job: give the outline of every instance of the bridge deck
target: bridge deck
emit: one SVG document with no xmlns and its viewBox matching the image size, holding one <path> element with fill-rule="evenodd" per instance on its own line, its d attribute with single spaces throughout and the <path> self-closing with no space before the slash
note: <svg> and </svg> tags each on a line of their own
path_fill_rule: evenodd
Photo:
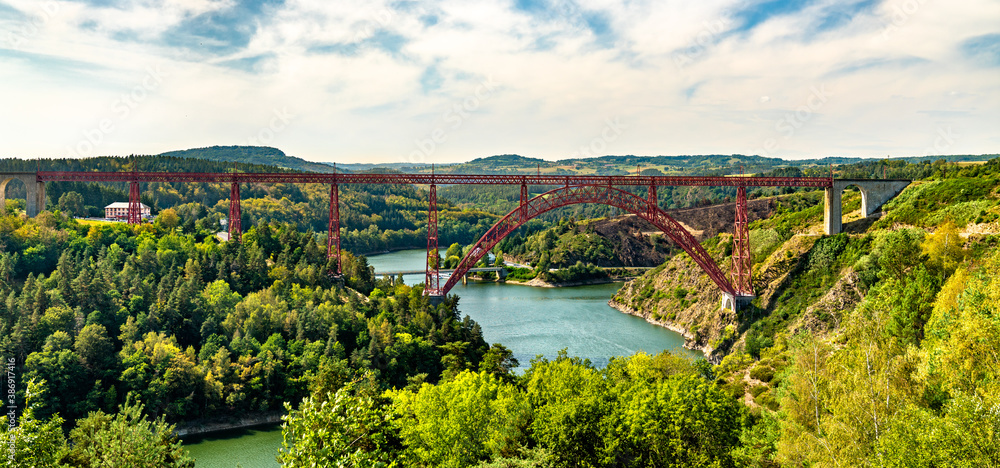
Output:
<svg viewBox="0 0 1000 468">
<path fill-rule="evenodd" d="M 651 186 L 749 186 L 832 187 L 833 179 L 818 177 L 757 177 L 631 176 L 563 175 L 497 175 L 475 174 L 375 174 L 367 173 L 345 174 L 297 173 L 196 173 L 166 172 L 107 172 L 41 171 L 37 174 L 37 181 L 136 182 L 283 183 L 362 184 L 415 184 L 542 185 Z"/>
<path fill-rule="evenodd" d="M 373 274 L 378 277 L 387 275 L 394 276 L 401 274 L 406 275 L 414 275 L 418 274 L 422 275 L 427 272 L 424 270 L 404 270 L 402 271 L 377 271 Z M 502 267 L 483 267 L 481 268 L 472 268 L 467 271 L 469 272 L 497 272 L 503 269 Z M 451 274 L 456 270 L 450 269 L 442 269 L 438 271 L 441 274 Z"/>
</svg>

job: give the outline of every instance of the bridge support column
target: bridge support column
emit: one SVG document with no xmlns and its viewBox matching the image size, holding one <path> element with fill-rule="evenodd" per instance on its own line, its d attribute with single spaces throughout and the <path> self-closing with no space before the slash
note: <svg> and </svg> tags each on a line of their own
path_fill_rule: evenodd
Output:
<svg viewBox="0 0 1000 468">
<path fill-rule="evenodd" d="M 736 292 L 743 296 L 753 296 L 751 276 L 752 272 L 748 226 L 747 209 L 746 186 L 737 187 L 736 216 L 734 227 L 734 240 L 732 257 L 733 265 L 732 279 Z"/>
<path fill-rule="evenodd" d="M 527 188 L 526 184 L 522 183 L 520 193 L 520 203 L 519 207 L 520 211 L 520 220 L 522 223 L 527 221 L 526 204 L 528 200 L 528 195 Z"/>
<path fill-rule="evenodd" d="M 647 200 L 648 204 L 647 211 L 647 215 L 651 218 L 653 217 L 658 209 L 657 187 L 654 185 L 650 185 L 648 189 L 648 196 Z"/>
<path fill-rule="evenodd" d="M 828 235 L 834 235 L 842 232 L 842 209 L 841 196 L 843 187 L 835 183 L 834 186 L 825 189 L 825 206 L 824 219 L 825 233 Z"/>
<path fill-rule="evenodd" d="M 0 174 L 0 209 L 5 208 L 7 184 L 14 179 L 21 180 L 25 187 L 26 191 L 26 201 L 25 210 L 27 217 L 36 217 L 45 207 L 46 196 L 45 189 L 45 183 L 38 180 L 37 174 L 33 172 L 24 172 L 22 173 L 8 173 Z"/>
<path fill-rule="evenodd" d="M 129 193 L 129 205 L 127 211 L 127 223 L 133 225 L 137 225 L 141 223 L 141 208 L 139 183 L 134 181 L 129 183 L 130 188 Z"/>
<path fill-rule="evenodd" d="M 342 270 L 340 250 L 340 229 L 339 206 L 339 192 L 338 183 L 331 184 L 328 233 L 328 258 L 336 258 L 336 275 L 342 274 Z"/>
<path fill-rule="evenodd" d="M 753 299 L 753 296 L 749 296 L 735 295 L 724 292 L 722 294 L 721 308 L 735 313 L 738 312 L 750 304 Z"/>
<path fill-rule="evenodd" d="M 231 241 L 239 242 L 241 235 L 241 219 L 240 196 L 240 187 L 239 182 L 234 180 L 231 186 L 229 217 L 228 229 L 229 233 L 229 237 Z"/>
<path fill-rule="evenodd" d="M 45 191 L 45 186 L 44 182 L 39 182 L 35 181 L 34 183 L 26 183 L 27 192 L 26 197 L 26 215 L 29 217 L 37 216 L 45 207 L 46 196 Z"/>
<path fill-rule="evenodd" d="M 424 294 L 431 296 L 441 296 L 439 270 L 440 268 L 438 251 L 437 212 L 436 185 L 431 184 L 429 190 L 428 224 L 427 253 Z"/>
</svg>

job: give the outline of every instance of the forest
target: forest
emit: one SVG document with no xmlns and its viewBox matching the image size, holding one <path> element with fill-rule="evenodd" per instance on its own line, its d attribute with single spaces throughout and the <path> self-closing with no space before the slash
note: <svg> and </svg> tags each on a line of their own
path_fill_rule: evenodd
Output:
<svg viewBox="0 0 1000 468">
<path fill-rule="evenodd" d="M 296 401 L 322 388 L 337 388 L 361 370 L 376 374 L 381 384 L 400 388 L 477 367 L 489 350 L 476 323 L 458 318 L 455 298 L 435 308 L 421 295 L 421 288 L 375 281 L 364 257 L 344 253 L 345 278 L 342 285 L 330 276 L 326 255 L 313 236 L 287 225 L 263 224 L 249 229 L 241 243 L 217 241 L 214 235 L 182 234 L 161 222 L 134 227 L 116 222 L 87 226 L 54 211 L 28 219 L 8 213 L 0 219 L 0 288 L 3 294 L 0 351 L 14 361 L 14 372 L 21 382 L 35 382 L 38 388 L 23 408 L 31 408 L 31 418 L 46 422 L 61 417 L 65 429 L 97 412 L 117 414 L 119 406 L 142 403 L 145 414 L 160 415 L 170 423 L 222 414 L 279 410 L 285 401 Z M 57 261 L 51 266 L 43 259 L 57 251 Z"/>
<path fill-rule="evenodd" d="M 0 347 L 15 385 L 16 429 L 0 428 L 15 457 L 0 456 L 4 466 L 194 466 L 172 431 L 186 422 L 235 414 L 283 412 L 284 442 L 278 457 L 285 466 L 609 467 L 718 466 L 1000 466 L 1000 365 L 1000 290 L 997 221 L 1000 217 L 1000 159 L 977 165 L 906 163 L 897 170 L 921 179 L 888 204 L 880 220 L 833 237 L 808 234 L 821 220 L 819 197 L 809 192 L 786 197 L 774 216 L 751 224 L 755 263 L 777 258 L 793 266 L 773 302 L 758 301 L 720 336 L 715 346 L 726 351 L 719 361 L 690 360 L 666 353 L 615 358 L 603 369 L 565 353 L 520 365 L 502 344 L 487 344 L 477 323 L 459 316 L 455 296 L 436 306 L 422 295 L 422 287 L 375 278 L 363 255 L 344 252 L 344 277 L 331 277 L 323 239 L 301 224 L 265 218 L 252 223 L 240 242 L 218 241 L 209 208 L 196 209 L 187 192 L 161 208 L 155 222 L 137 226 L 76 220 L 61 209 L 78 209 L 76 197 L 50 199 L 49 211 L 27 220 L 10 201 L 0 217 Z M 548 241 L 565 262 L 599 256 L 600 240 L 588 240 L 586 224 L 568 220 L 501 246 L 506 252 Z M 648 307 L 695 307 L 695 291 L 653 278 L 683 272 L 659 268 L 635 281 Z M 372 187 L 365 195 L 418 209 L 418 188 Z M 820 307 L 829 291 L 856 289 L 858 300 L 836 307 Z M 703 243 L 724 262 L 731 250 L 722 234 Z M 450 208 L 466 223 L 496 215 Z M 474 240 L 455 239 L 445 262 Z M 883 168 L 863 165 L 837 169 L 872 174 Z M 373 236 L 388 232 L 375 223 Z"/>
<path fill-rule="evenodd" d="M 355 253 L 366 254 L 426 246 L 427 191 L 410 185 L 341 185 L 340 190 L 342 247 Z M 241 191 L 242 226 L 248 226 L 261 222 L 289 223 L 302 231 L 319 233 L 324 244 L 329 220 L 329 186 L 318 184 L 245 184 Z M 188 233 L 222 229 L 219 221 L 228 215 L 230 183 L 141 183 L 141 202 L 151 207 L 154 214 L 170 208 L 180 216 L 181 227 Z M 175 157 L 134 156 L 93 158 L 85 160 L 57 159 L 34 162 L 10 159 L 0 160 L 0 171 L 25 171 L 44 170 L 74 171 L 155 171 L 198 172 L 286 172 L 290 170 L 272 166 Z M 104 217 L 103 207 L 113 202 L 129 200 L 127 183 L 47 182 L 46 193 L 52 206 L 73 217 Z M 479 210 L 461 209 L 442 196 L 438 202 L 439 215 L 438 226 L 440 240 L 445 245 L 455 242 L 466 244 L 474 242 L 478 233 L 486 231 L 497 219 L 497 215 Z M 8 188 L 10 198 L 24 197 L 24 187 L 18 183 Z"/>
</svg>

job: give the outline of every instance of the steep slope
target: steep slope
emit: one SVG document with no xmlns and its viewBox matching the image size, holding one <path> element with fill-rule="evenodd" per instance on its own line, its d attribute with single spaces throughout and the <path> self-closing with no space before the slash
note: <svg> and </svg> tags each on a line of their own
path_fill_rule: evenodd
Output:
<svg viewBox="0 0 1000 468">
<path fill-rule="evenodd" d="M 776 208 L 776 215 L 751 223 L 756 300 L 737 314 L 719 311 L 718 292 L 686 255 L 676 255 L 660 267 L 625 285 L 610 303 L 616 308 L 685 333 L 690 347 L 702 349 L 713 363 L 710 377 L 768 422 L 758 436 L 758 466 L 825 466 L 833 459 L 843 466 L 898 466 L 917 461 L 919 466 L 951 465 L 962 460 L 973 466 L 993 466 L 1000 453 L 1000 439 L 993 428 L 1000 427 L 1000 391 L 995 356 L 1000 355 L 1000 313 L 995 306 L 1000 297 L 1000 254 L 1000 159 L 982 165 L 941 167 L 932 177 L 916 182 L 882 208 L 880 220 L 860 220 L 858 193 L 845 193 L 845 233 L 829 237 L 821 234 L 822 203 Z M 723 233 L 702 243 L 723 266 L 729 262 L 731 236 Z"/>
<path fill-rule="evenodd" d="M 618 310 L 645 318 L 651 322 L 679 331 L 687 337 L 687 347 L 701 350 L 716 363 L 737 344 L 741 344 L 750 326 L 764 317 L 774 316 L 779 327 L 799 323 L 815 329 L 831 328 L 826 323 L 837 319 L 828 312 L 829 307 L 819 306 L 806 310 L 811 301 L 822 296 L 817 285 L 827 285 L 838 291 L 851 288 L 849 283 L 839 284 L 837 279 L 840 268 L 850 259 L 830 259 L 831 253 L 838 255 L 846 249 L 848 234 L 821 239 L 822 205 L 817 192 L 758 202 L 757 206 L 769 207 L 755 211 L 759 217 L 772 211 L 779 213 L 770 218 L 759 218 L 751 223 L 751 246 L 754 259 L 754 288 L 759 294 L 752 307 L 738 315 L 720 309 L 722 295 L 718 288 L 686 254 L 678 254 L 659 267 L 628 283 L 612 299 L 610 304 Z M 711 212 L 702 212 L 688 222 L 705 224 L 716 234 L 701 243 L 725 271 L 731 266 L 732 234 L 718 231 L 732 226 L 722 227 L 727 206 Z M 855 192 L 844 195 L 845 211 L 858 209 L 861 199 Z M 848 308 L 857 303 L 858 296 L 836 292 L 835 297 L 842 299 L 840 305 Z M 835 301 L 832 296 L 823 304 Z"/>
</svg>

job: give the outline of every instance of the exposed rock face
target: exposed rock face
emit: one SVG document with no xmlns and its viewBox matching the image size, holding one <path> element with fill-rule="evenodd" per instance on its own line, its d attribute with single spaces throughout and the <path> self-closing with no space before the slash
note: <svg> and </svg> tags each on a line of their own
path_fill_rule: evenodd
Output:
<svg viewBox="0 0 1000 468">
<path fill-rule="evenodd" d="M 732 232 L 735 216 L 735 203 L 722 204 L 704 207 L 667 211 L 671 217 L 688 227 L 699 241 L 703 241 L 721 233 Z M 767 218 L 773 213 L 776 202 L 774 197 L 747 201 L 747 211 L 748 221 L 752 222 L 758 219 Z"/>
<path fill-rule="evenodd" d="M 662 264 L 667 258 L 681 251 L 667 236 L 645 221 L 634 215 L 626 215 L 614 218 L 596 221 L 593 224 L 594 231 L 611 242 L 619 266 L 653 267 Z M 683 225 L 695 238 L 701 241 L 731 230 L 735 219 L 735 203 L 729 203 L 704 207 L 669 211 L 668 214 Z M 748 205 L 748 219 L 752 221 L 770 216 L 774 209 L 774 199 L 749 200 Z"/>
<path fill-rule="evenodd" d="M 223 417 L 218 418 L 187 421 L 180 425 L 176 429 L 176 434 L 181 437 L 192 435 L 203 434 L 226 430 L 251 427 L 281 422 L 284 411 L 272 411 L 263 413 L 239 416 Z"/>
<path fill-rule="evenodd" d="M 613 247 L 614 256 L 619 263 L 613 266 L 626 266 L 649 267 L 657 266 L 665 261 L 668 256 L 675 253 L 676 249 L 670 242 L 668 238 L 657 231 L 648 223 L 635 215 L 627 215 L 609 219 L 600 220 L 592 223 L 596 233 L 608 239 Z"/>
</svg>

